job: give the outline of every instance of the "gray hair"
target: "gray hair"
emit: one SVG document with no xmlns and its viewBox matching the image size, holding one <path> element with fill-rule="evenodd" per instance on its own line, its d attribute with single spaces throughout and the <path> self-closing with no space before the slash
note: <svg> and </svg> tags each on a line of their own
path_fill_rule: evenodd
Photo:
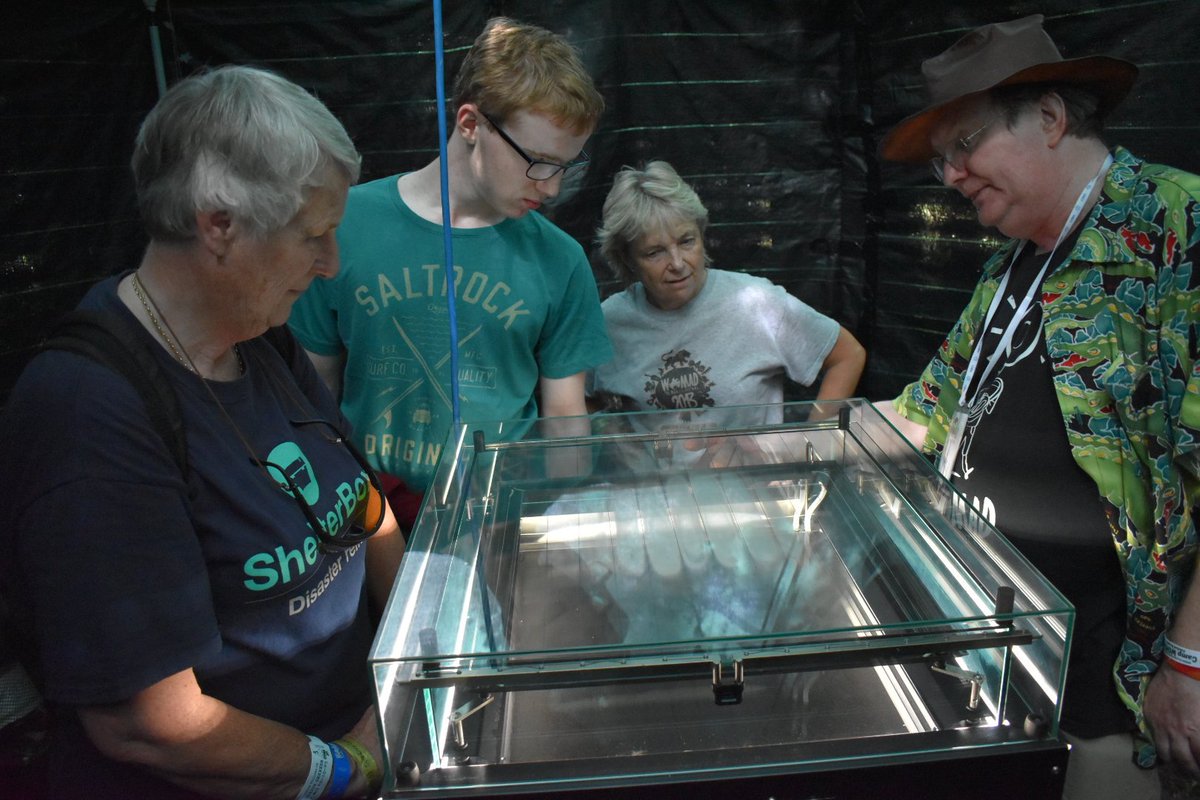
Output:
<svg viewBox="0 0 1200 800">
<path fill-rule="evenodd" d="M 343 126 L 319 100 L 297 85 L 270 71 L 246 66 L 224 66 L 186 79 L 173 86 L 152 109 L 139 130 L 131 163 L 141 216 L 152 240 L 187 241 L 195 236 L 195 213 L 223 209 L 244 225 L 252 237 L 261 237 L 282 229 L 302 207 L 306 190 L 327 181 L 327 169 L 334 168 L 352 185 L 359 179 L 361 158 Z"/>
<path fill-rule="evenodd" d="M 676 220 L 694 221 L 702 237 L 708 224 L 708 212 L 695 191 L 682 179 L 671 165 L 664 161 L 652 161 L 641 170 L 628 166 L 624 167 L 614 176 L 613 185 L 603 205 L 602 224 L 596 234 L 602 256 L 616 277 L 627 285 L 637 282 L 630 249 L 632 244 L 646 233 L 657 230 Z"/>
</svg>

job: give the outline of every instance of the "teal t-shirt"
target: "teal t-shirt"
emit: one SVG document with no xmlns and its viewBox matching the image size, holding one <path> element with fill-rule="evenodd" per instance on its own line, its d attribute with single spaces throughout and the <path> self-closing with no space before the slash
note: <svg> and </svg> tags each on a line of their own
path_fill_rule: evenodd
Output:
<svg viewBox="0 0 1200 800">
<path fill-rule="evenodd" d="M 346 351 L 342 407 L 368 460 L 377 469 L 398 477 L 418 492 L 427 488 L 452 426 L 449 317 L 442 228 L 418 216 L 400 199 L 396 175 L 352 188 L 338 235 L 341 268 L 335 279 L 315 281 L 293 308 L 290 325 L 303 345 L 312 352 L 330 356 Z M 507 219 L 492 227 L 453 230 L 454 274 L 459 343 L 458 366 L 462 420 L 534 419 L 538 412 L 534 394 L 539 377 L 563 378 L 597 366 L 612 357 L 594 278 L 581 245 L 540 215 L 533 211 L 520 219 Z"/>
</svg>

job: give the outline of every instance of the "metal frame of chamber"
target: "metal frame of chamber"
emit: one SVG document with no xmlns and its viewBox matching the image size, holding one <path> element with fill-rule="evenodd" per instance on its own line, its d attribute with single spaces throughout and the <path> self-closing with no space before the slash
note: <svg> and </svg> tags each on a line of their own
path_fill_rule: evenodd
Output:
<svg viewBox="0 0 1200 800">
<path fill-rule="evenodd" d="M 422 511 L 371 653 L 386 764 L 385 794 L 396 797 L 516 796 L 540 793 L 666 792 L 768 784 L 783 777 L 854 773 L 861 782 L 902 780 L 895 770 L 974 763 L 980 791 L 1008 785 L 1008 762 L 1023 755 L 1039 768 L 1024 796 L 1055 796 L 1066 757 L 1056 726 L 1074 610 L 866 401 L 856 400 L 464 425 L 452 436 Z"/>
</svg>

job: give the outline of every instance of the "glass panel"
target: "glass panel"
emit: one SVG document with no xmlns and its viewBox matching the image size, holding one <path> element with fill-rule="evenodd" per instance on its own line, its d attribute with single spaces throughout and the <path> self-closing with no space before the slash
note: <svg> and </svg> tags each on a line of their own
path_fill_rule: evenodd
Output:
<svg viewBox="0 0 1200 800">
<path fill-rule="evenodd" d="M 401 794 L 416 773 L 421 791 L 506 785 L 534 786 L 715 768 L 736 770 L 959 748 L 965 743 L 985 748 L 1055 736 L 1066 640 L 1074 617 L 1069 604 L 914 451 L 868 403 L 849 401 L 466 425 L 451 439 L 415 530 L 372 653 L 391 785 Z"/>
</svg>

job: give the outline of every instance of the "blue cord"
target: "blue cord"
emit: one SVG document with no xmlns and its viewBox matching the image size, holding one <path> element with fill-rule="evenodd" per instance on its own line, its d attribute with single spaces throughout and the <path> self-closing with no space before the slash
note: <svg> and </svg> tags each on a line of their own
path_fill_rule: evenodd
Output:
<svg viewBox="0 0 1200 800">
<path fill-rule="evenodd" d="M 459 397 L 458 337 L 453 260 L 452 228 L 450 213 L 447 155 L 447 130 L 444 67 L 444 47 L 442 25 L 442 9 L 441 0 L 433 0 L 434 32 L 439 143 L 439 157 L 443 236 L 450 339 L 450 384 L 453 419 L 455 429 L 462 423 Z"/>
<path fill-rule="evenodd" d="M 461 415 L 459 398 L 458 335 L 453 264 L 452 226 L 450 214 L 448 182 L 446 104 L 444 78 L 444 51 L 441 0 L 433 0 L 436 76 L 438 115 L 441 195 L 445 266 L 447 283 L 450 341 L 451 392 L 454 428 L 456 432 L 461 424 Z M 479 549 L 476 554 L 475 567 L 480 588 L 488 651 L 496 652 L 496 637 L 493 628 L 488 586 L 484 570 L 482 546 L 482 528 L 479 533 Z"/>
</svg>

